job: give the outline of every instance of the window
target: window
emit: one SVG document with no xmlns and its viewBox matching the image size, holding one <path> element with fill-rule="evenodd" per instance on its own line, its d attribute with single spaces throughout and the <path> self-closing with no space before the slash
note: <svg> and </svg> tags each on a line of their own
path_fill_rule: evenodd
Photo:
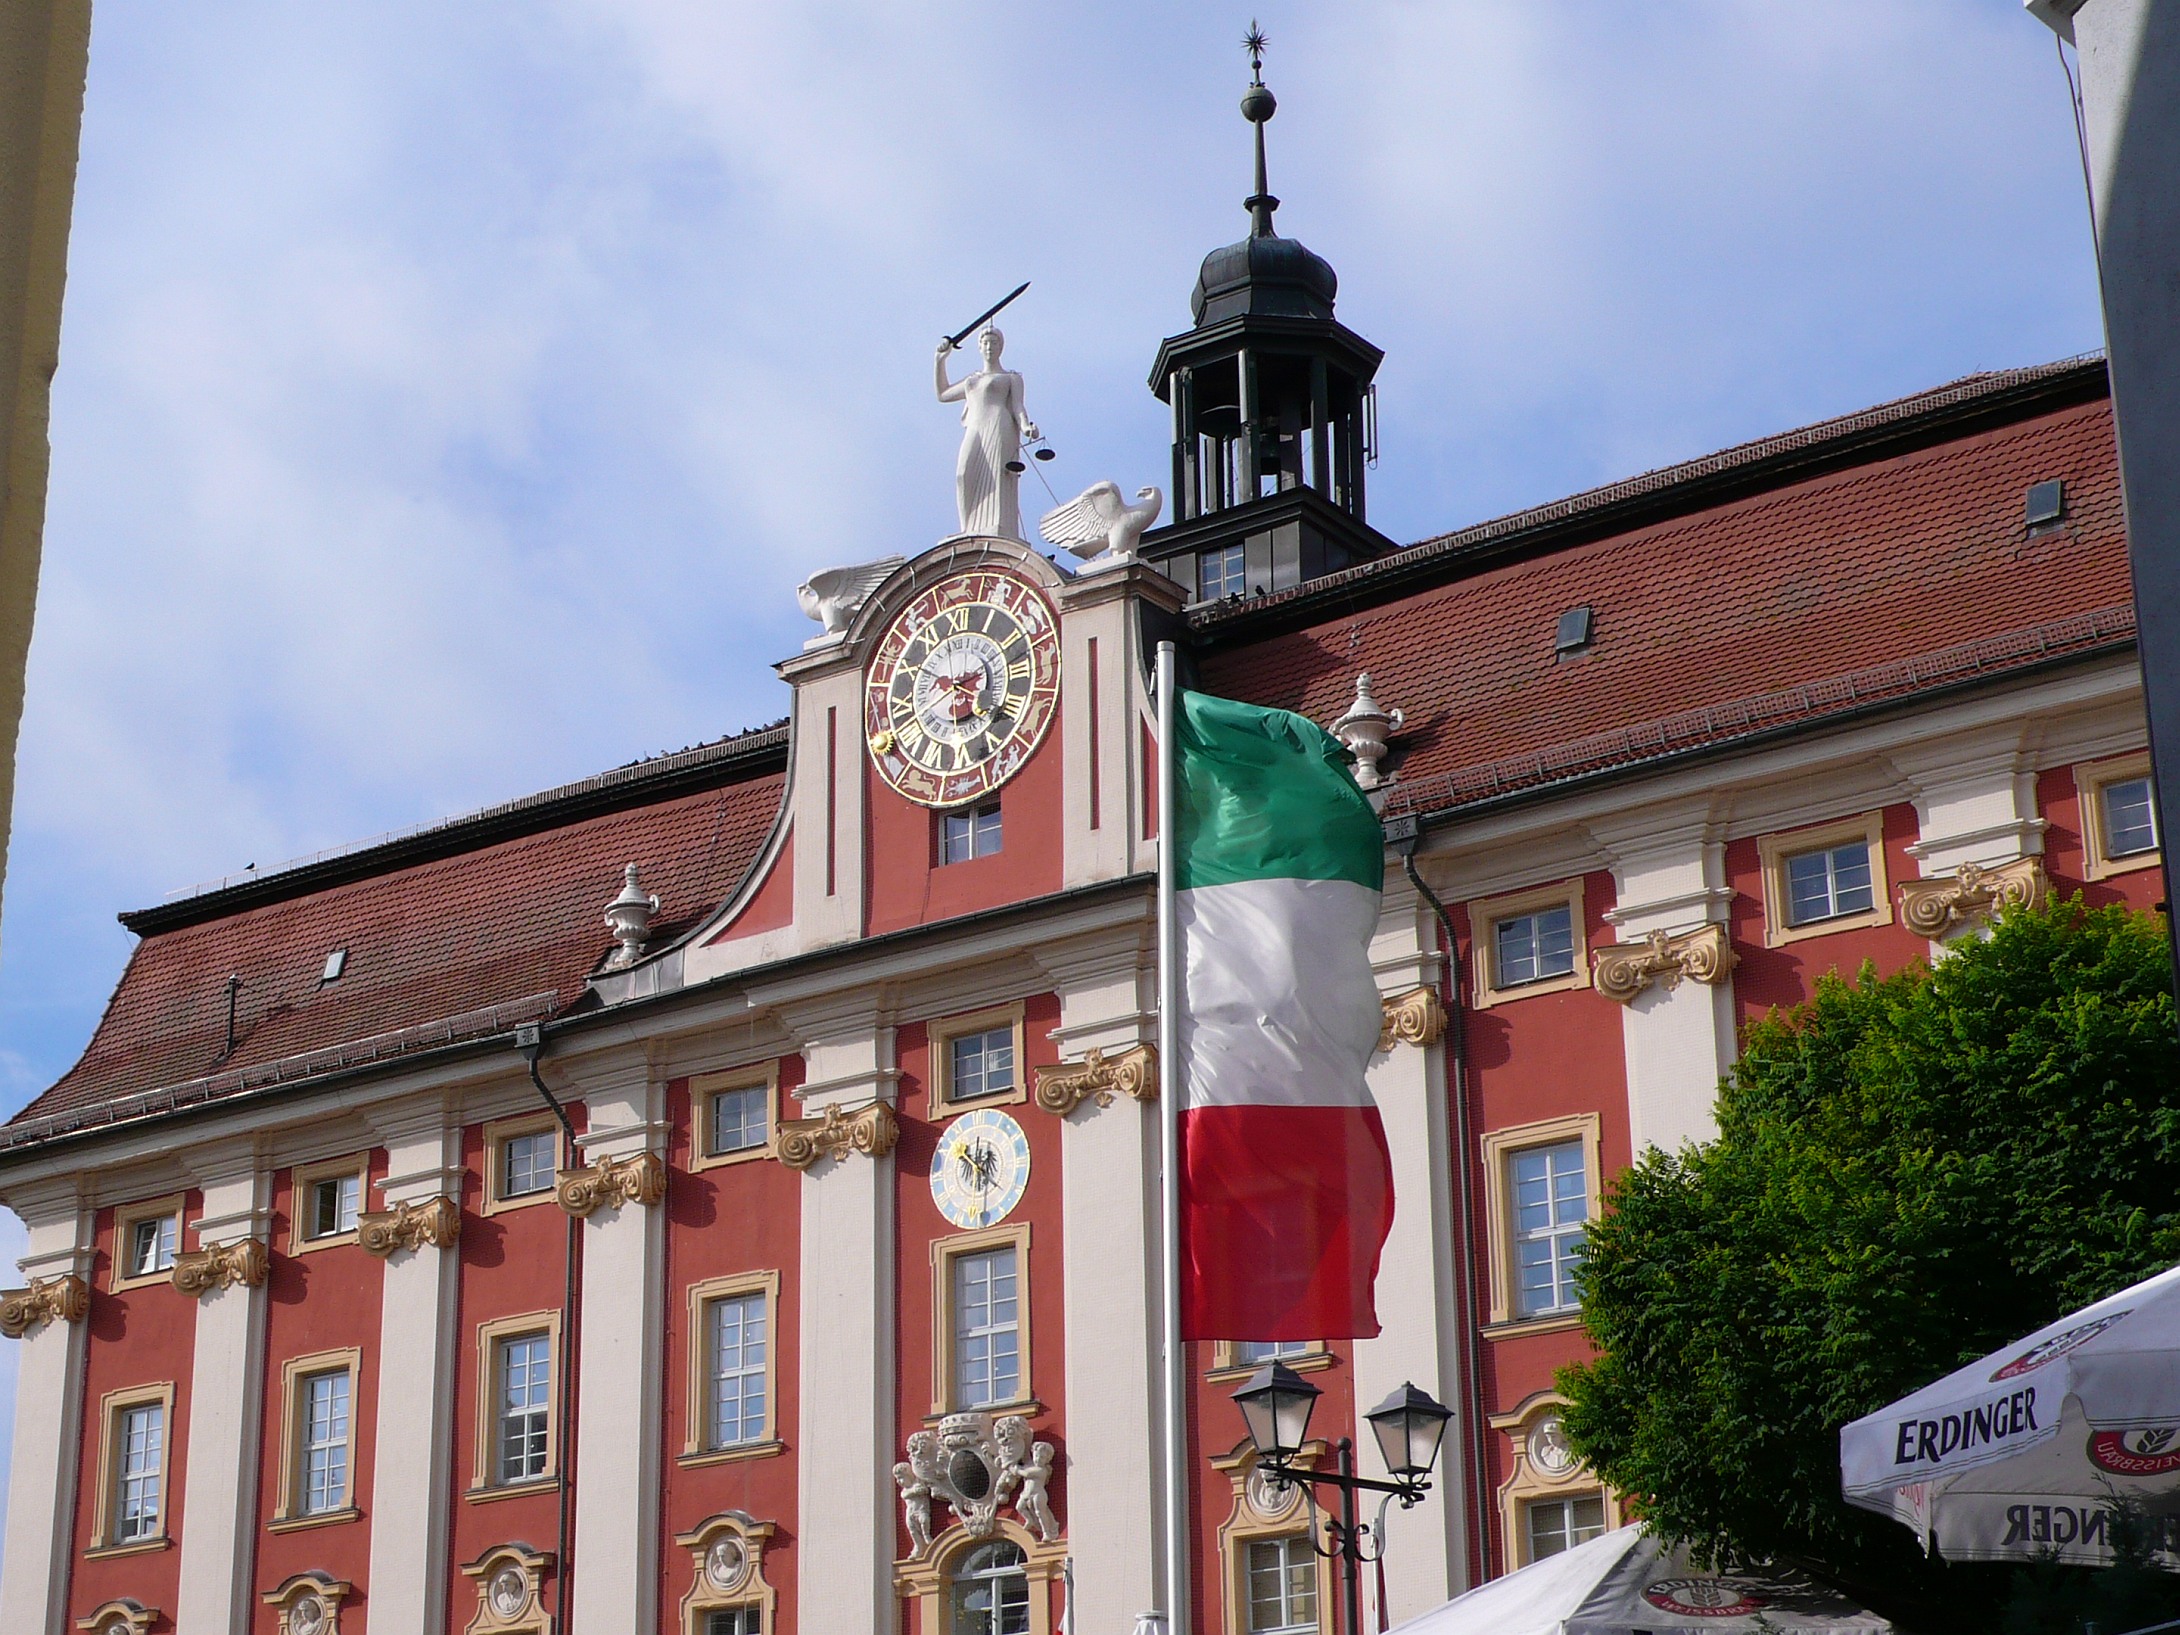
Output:
<svg viewBox="0 0 2180 1635">
<path fill-rule="evenodd" d="M 1246 576 L 1245 545 L 1236 543 L 1202 552 L 1199 557 L 1199 579 L 1198 600 L 1207 602 L 1246 593 Z"/>
<path fill-rule="evenodd" d="M 1524 1504 L 1527 1559 L 1533 1563 L 1600 1536 L 1605 1530 L 1604 1496 L 1595 1493 L 1571 1497 L 1533 1500 Z"/>
<path fill-rule="evenodd" d="M 1564 903 L 1530 913 L 1498 920 L 1494 924 L 1497 987 L 1513 987 L 1572 973 L 1574 962 L 1574 943 L 1571 908 Z"/>
<path fill-rule="evenodd" d="M 536 1131 L 509 1136 L 500 1147 L 499 1193 L 502 1198 L 511 1199 L 536 1195 L 553 1189 L 557 1142 L 553 1131 Z"/>
<path fill-rule="evenodd" d="M 2115 859 L 2141 855 L 2159 849 L 2150 784 L 2148 778 L 2128 778 L 2107 782 L 2099 789 L 2103 821 L 2104 855 Z"/>
<path fill-rule="evenodd" d="M 956 1035 L 945 1041 L 949 1056 L 948 1101 L 964 1101 L 1007 1092 L 1015 1088 L 1014 1030 L 1009 1026 L 973 1033 Z"/>
<path fill-rule="evenodd" d="M 715 1449 L 765 1441 L 768 1425 L 767 1402 L 767 1300 L 761 1291 L 716 1298 L 708 1304 L 709 1400 L 708 1446 Z"/>
<path fill-rule="evenodd" d="M 126 1275 L 132 1278 L 152 1277 L 171 1271 L 175 1258 L 178 1230 L 178 1218 L 170 1213 L 132 1221 L 128 1242 Z"/>
<path fill-rule="evenodd" d="M 345 1509 L 348 1503 L 351 1373 L 346 1368 L 307 1375 L 299 1382 L 297 1408 L 302 1456 L 296 1510 L 303 1515 L 321 1515 Z"/>
<path fill-rule="evenodd" d="M 760 1612 L 754 1605 L 712 1610 L 707 1614 L 704 1626 L 704 1635 L 761 1635 Z"/>
<path fill-rule="evenodd" d="M 709 1097 L 709 1153 L 713 1156 L 764 1149 L 769 1138 L 769 1107 L 772 1086 L 768 1082 L 712 1091 Z"/>
<path fill-rule="evenodd" d="M 1496 898 L 1472 901 L 1466 906 L 1475 944 L 1475 1003 L 1480 1006 L 1589 987 L 1590 976 L 1584 913 L 1584 880 L 1577 878 Z"/>
<path fill-rule="evenodd" d="M 997 854 L 1002 850 L 1002 817 L 999 803 L 993 802 L 969 810 L 942 814 L 940 821 L 940 863 L 945 866 Z"/>
<path fill-rule="evenodd" d="M 1248 1630 L 1254 1635 L 1316 1635 L 1318 1628 L 1316 1597 L 1317 1564 L 1308 1538 L 1299 1536 L 1251 1541 L 1247 1547 Z"/>
<path fill-rule="evenodd" d="M 1022 1393 L 1016 1250 L 1011 1246 L 957 1255 L 952 1260 L 955 1381 L 954 1408 L 964 1410 L 1017 1401 Z"/>
<path fill-rule="evenodd" d="M 114 1490 L 112 1496 L 114 1521 L 107 1542 L 118 1545 L 140 1542 L 160 1537 L 163 1531 L 163 1478 L 167 1404 L 162 1400 L 122 1405 L 115 1412 L 112 1426 Z"/>
<path fill-rule="evenodd" d="M 496 1367 L 497 1393 L 496 1481 L 502 1485 L 543 1479 L 549 1472 L 551 1389 L 551 1340 L 545 1332 L 507 1337 L 498 1342 Z"/>
<path fill-rule="evenodd" d="M 1583 1144 L 1578 1140 L 1515 1152 L 1508 1159 L 1508 1187 L 1513 1209 L 1513 1237 L 1519 1316 L 1530 1317 L 1574 1309 L 1580 1304 L 1574 1278 L 1582 1257 L 1584 1224 L 1590 1216 Z"/>
<path fill-rule="evenodd" d="M 355 1173 L 313 1180 L 308 1192 L 306 1236 L 312 1238 L 329 1237 L 355 1230 L 360 1206 L 361 1177 Z"/>
<path fill-rule="evenodd" d="M 1316 1342 L 1304 1340 L 1284 1341 L 1234 1341 L 1232 1348 L 1232 1364 L 1238 1367 L 1260 1367 L 1275 1360 L 1286 1361 L 1311 1355 L 1319 1349 Z"/>
<path fill-rule="evenodd" d="M 1030 1596 L 1025 1554 L 1011 1542 L 1001 1541 L 983 1545 L 966 1555 L 952 1577 L 951 1635 L 1030 1635 Z"/>
<path fill-rule="evenodd" d="M 1789 855 L 1785 863 L 1788 894 L 1788 925 L 1797 926 L 1868 912 L 1874 905 L 1870 847 L 1860 838 L 1848 844 Z"/>
</svg>

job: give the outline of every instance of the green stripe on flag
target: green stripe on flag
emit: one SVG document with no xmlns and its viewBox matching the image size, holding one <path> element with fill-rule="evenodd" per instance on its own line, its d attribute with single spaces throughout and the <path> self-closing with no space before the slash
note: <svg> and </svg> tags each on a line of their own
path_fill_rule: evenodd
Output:
<svg viewBox="0 0 2180 1635">
<path fill-rule="evenodd" d="M 1383 833 L 1379 817 L 1351 775 L 1346 748 L 1307 717 L 1183 689 L 1176 700 L 1177 890 L 1263 879 L 1346 880 L 1375 891 L 1382 889 Z"/>
</svg>

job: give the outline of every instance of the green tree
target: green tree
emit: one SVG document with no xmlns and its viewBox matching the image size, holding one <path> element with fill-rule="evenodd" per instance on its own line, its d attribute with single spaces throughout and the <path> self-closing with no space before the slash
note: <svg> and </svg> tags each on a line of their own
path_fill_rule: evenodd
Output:
<svg viewBox="0 0 2180 1635">
<path fill-rule="evenodd" d="M 2002 1605 L 2027 1593 L 2017 1570 L 1926 1562 L 1908 1530 L 1840 1500 L 1837 1434 L 1842 1425 L 2075 1308 L 2180 1260 L 2180 1060 L 2164 928 L 2154 917 L 2074 901 L 2006 916 L 1986 940 L 1963 942 L 1936 967 L 1821 980 L 1811 1001 L 1752 1026 L 1718 1100 L 1719 1138 L 1673 1156 L 1653 1150 L 1620 1179 L 1588 1242 L 1582 1314 L 1600 1355 L 1561 1373 L 1573 1445 L 1661 1531 L 1725 1559 L 1795 1561 L 1915 1628 L 1997 1629 Z M 2045 1573 L 2037 1593 L 2053 1607 L 2071 1597 Z M 2071 1628 L 2059 1613 L 2021 1628 Z"/>
</svg>

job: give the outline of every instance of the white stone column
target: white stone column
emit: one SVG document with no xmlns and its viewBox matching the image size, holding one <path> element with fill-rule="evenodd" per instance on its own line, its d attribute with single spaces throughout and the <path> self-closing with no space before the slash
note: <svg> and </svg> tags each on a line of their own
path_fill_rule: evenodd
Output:
<svg viewBox="0 0 2180 1635">
<path fill-rule="evenodd" d="M 196 1319 L 185 1461 L 176 1627 L 193 1635 L 245 1635 L 257 1604 L 253 1589 L 258 1477 L 264 1420 L 266 1293 L 262 1277 L 253 1286 L 247 1281 L 222 1282 L 201 1295 Z M 201 1250 L 268 1239 L 270 1175 L 258 1167 L 255 1153 L 239 1147 L 191 1159 L 203 1193 L 203 1211 L 194 1227 Z"/>
<path fill-rule="evenodd" d="M 1104 1107 L 1092 1096 L 1065 1115 L 1062 1143 L 1062 1269 L 1066 1343 L 1067 1535 L 1076 1592 L 1075 1628 L 1085 1634 L 1133 1629 L 1136 1615 L 1159 1604 L 1152 1522 L 1162 1504 L 1158 1306 L 1159 1273 L 1158 1106 L 1115 1094 Z M 1108 1062 L 1155 1041 L 1150 923 L 1146 922 L 1039 956 L 1061 1000 L 1061 1024 L 1053 1033 L 1065 1062 L 1082 1062 L 1093 1048 Z M 1033 1106 L 1025 1118 L 1052 1117 Z"/>
<path fill-rule="evenodd" d="M 1375 1290 L 1381 1333 L 1354 1346 L 1358 1469 L 1366 1475 L 1384 1475 L 1373 1437 L 1359 1417 L 1407 1381 L 1459 1412 L 1463 1400 L 1458 1351 L 1460 1230 L 1442 1037 L 1425 1044 L 1397 1042 L 1371 1062 L 1368 1081 L 1386 1131 L 1393 1164 L 1395 1208 Z M 1458 1417 L 1447 1426 L 1432 1495 L 1412 1510 L 1388 1509 L 1384 1569 L 1389 1621 L 1396 1624 L 1435 1607 L 1466 1587 L 1466 1498 L 1474 1482 L 1465 1455 L 1468 1440 Z M 1372 948 L 1381 993 L 1390 1001 L 1438 985 L 1441 962 L 1435 918 L 1402 876 L 1389 869 L 1379 933 Z M 1365 1575 L 1366 1602 L 1376 1604 L 1375 1573 Z"/>
<path fill-rule="evenodd" d="M 0 1568 L 0 1628 L 29 1635 L 61 1635 L 66 1628 L 67 1582 L 74 1551 L 73 1526 L 82 1425 L 86 1324 L 51 1319 L 28 1331 L 20 1341 L 11 1463 L 8 1481 L 4 1568 Z M 29 1228 L 28 1252 L 17 1264 L 26 1277 L 50 1281 L 68 1277 L 91 1278 L 95 1217 L 72 1183 L 11 1190 L 8 1201 Z"/>
<path fill-rule="evenodd" d="M 598 1188 L 603 1198 L 583 1217 L 572 1611 L 575 1629 L 598 1632 L 657 1628 L 662 1438 L 665 1090 L 640 1062 L 597 1075 L 579 1068 L 567 1094 L 582 1099 L 588 1119 L 580 1154 L 594 1168 L 611 1161 L 627 1179 Z M 561 1190 L 563 1208 L 572 1202 L 564 1173 Z M 643 1176 L 646 1158 L 658 1168 Z"/>
<path fill-rule="evenodd" d="M 890 1469 L 901 1456 L 895 1425 L 895 1164 L 890 1152 L 877 1158 L 852 1152 L 820 1157 L 802 1176 L 800 1212 L 800 1262 L 795 1288 L 799 1322 L 798 1505 L 798 1583 L 800 1627 L 812 1631 L 893 1631 L 900 1619 L 892 1586 L 896 1511 Z M 807 1016 L 788 1019 L 804 1046 L 807 1076 L 800 1094 L 800 1117 L 819 1117 L 829 1106 L 850 1110 L 895 1098 L 894 1031 L 865 1010 L 861 1017 L 834 1013 L 815 1026 Z"/>
<path fill-rule="evenodd" d="M 2042 854 L 2044 821 L 2037 811 L 2034 769 L 2022 743 L 2023 723 L 2009 722 L 1992 729 L 1894 751 L 1890 759 L 1910 785 L 1918 817 L 1919 839 L 1908 848 L 1925 877 L 1951 872 L 1964 863 L 1997 864 Z"/>
<path fill-rule="evenodd" d="M 1653 1145 L 1670 1152 L 1716 1136 L 1715 1092 L 1737 1053 L 1731 977 L 1714 984 L 1684 979 L 1671 986 L 1653 982 L 1623 1007 L 1623 1038 L 1632 1145 L 1636 1155 Z M 1617 904 L 1606 916 L 1621 944 L 1637 942 L 1654 930 L 1676 935 L 1727 922 L 1732 893 L 1725 880 L 1723 831 L 1702 805 L 1691 805 L 1671 814 L 1643 816 L 1640 827 L 1592 823 L 1591 832 L 1611 857 Z"/>
<path fill-rule="evenodd" d="M 459 1250 L 423 1242 L 391 1251 L 382 1274 L 370 1544 L 369 1606 L 374 1628 L 423 1631 L 444 1626 L 449 1582 L 448 1546 L 452 1497 Z M 374 1131 L 388 1152 L 387 1174 L 379 1184 L 382 1210 L 421 1209 L 444 1197 L 459 1210 L 463 1177 L 459 1127 L 439 1108 L 421 1118 L 379 1125 Z"/>
</svg>

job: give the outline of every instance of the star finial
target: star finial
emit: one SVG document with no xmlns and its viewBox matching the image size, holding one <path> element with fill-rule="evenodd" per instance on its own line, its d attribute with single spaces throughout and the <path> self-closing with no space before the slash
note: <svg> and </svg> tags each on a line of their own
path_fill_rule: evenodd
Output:
<svg viewBox="0 0 2180 1635">
<path fill-rule="evenodd" d="M 1261 63 L 1263 53 L 1269 41 L 1256 20 L 1252 19 L 1249 31 L 1242 42 L 1251 59 L 1253 83 L 1261 83 Z"/>
</svg>

